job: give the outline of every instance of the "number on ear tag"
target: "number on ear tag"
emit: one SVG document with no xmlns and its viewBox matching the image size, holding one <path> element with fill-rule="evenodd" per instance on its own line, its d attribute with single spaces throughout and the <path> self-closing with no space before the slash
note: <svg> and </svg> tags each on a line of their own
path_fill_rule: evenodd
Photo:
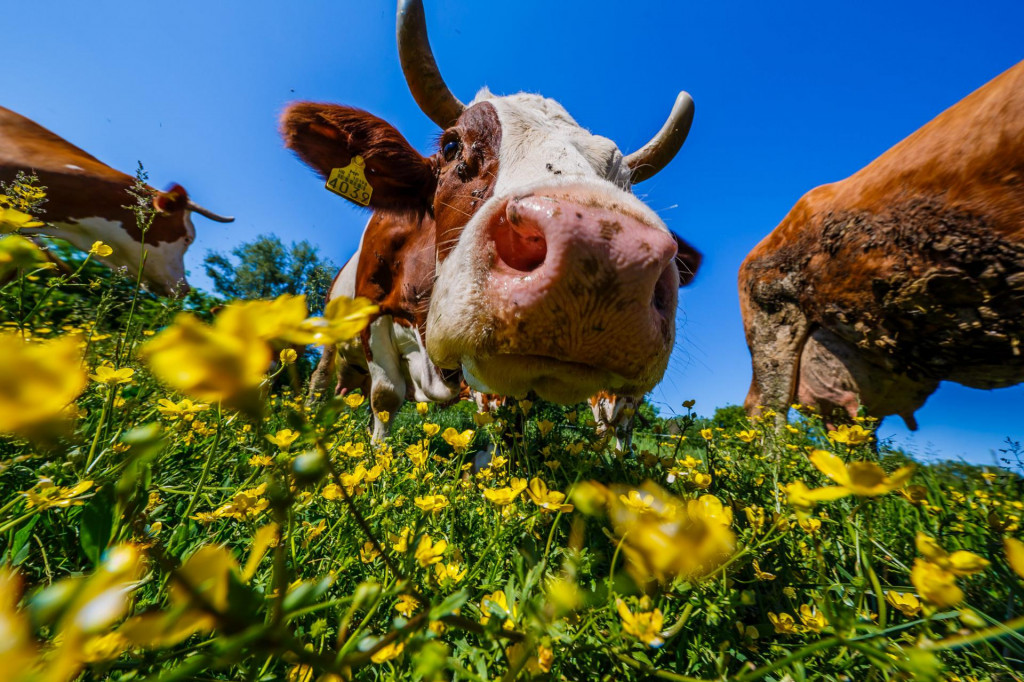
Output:
<svg viewBox="0 0 1024 682">
<path fill-rule="evenodd" d="M 362 206 L 368 206 L 373 190 L 365 176 L 365 160 L 357 154 L 346 167 L 332 169 L 326 184 L 327 189 Z"/>
</svg>

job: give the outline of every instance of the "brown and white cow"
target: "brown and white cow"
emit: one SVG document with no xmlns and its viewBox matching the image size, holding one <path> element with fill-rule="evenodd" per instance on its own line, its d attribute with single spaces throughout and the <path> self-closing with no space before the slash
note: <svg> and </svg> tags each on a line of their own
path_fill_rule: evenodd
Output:
<svg viewBox="0 0 1024 682">
<path fill-rule="evenodd" d="M 134 213 L 126 208 L 134 199 L 125 191 L 133 185 L 135 178 L 114 169 L 40 125 L 10 110 L 0 107 L 0 180 L 11 182 L 19 171 L 37 175 L 46 188 L 47 200 L 39 219 L 47 223 L 43 227 L 26 230 L 27 234 L 40 234 L 64 239 L 77 248 L 87 251 L 95 241 L 102 241 L 112 247 L 113 254 L 98 259 L 112 268 L 126 268 L 133 273 L 138 266 L 143 248 L 143 241 Z M 187 292 L 183 256 L 196 235 L 190 218 L 193 211 L 218 222 L 231 222 L 233 218 L 219 216 L 193 203 L 181 186 L 175 185 L 165 192 L 153 191 L 153 203 L 158 212 L 145 236 L 146 261 L 143 276 L 145 285 L 155 293 L 166 295 Z"/>
<path fill-rule="evenodd" d="M 603 389 L 637 397 L 652 389 L 664 373 L 674 341 L 677 287 L 690 281 L 700 261 L 699 253 L 668 230 L 658 215 L 630 192 L 631 184 L 651 177 L 672 159 L 686 137 L 693 115 L 692 99 L 682 92 L 665 126 L 648 145 L 626 157 L 611 140 L 586 132 L 558 102 L 531 94 L 497 96 L 484 89 L 466 106 L 446 88 L 429 48 L 421 0 L 399 0 L 398 35 L 400 59 L 413 96 L 427 115 L 443 129 L 438 151 L 424 158 L 388 122 L 352 107 L 304 102 L 292 104 L 283 114 L 281 128 L 286 145 L 324 178 L 361 155 L 372 190 L 370 207 L 374 210 L 357 253 L 336 279 L 331 295 L 365 296 L 376 302 L 382 311 L 362 336 L 362 348 L 348 346 L 339 356 L 344 372 L 364 362 L 368 369 L 373 410 L 394 412 L 405 399 L 448 401 L 458 394 L 460 375 L 478 391 L 520 397 L 532 391 L 542 398 L 565 403 L 581 401 Z M 374 434 L 383 436 L 384 426 L 377 420 Z"/>
<path fill-rule="evenodd" d="M 588 399 L 595 422 L 597 434 L 602 435 L 611 432 L 615 439 L 616 449 L 620 451 L 629 451 L 631 447 L 632 436 L 636 411 L 642 399 L 631 396 L 621 396 L 606 391 L 602 391 Z"/>
<path fill-rule="evenodd" d="M 811 190 L 746 258 L 738 275 L 741 306 L 753 367 L 753 381 L 745 405 L 752 413 L 762 405 L 784 411 L 793 400 L 818 408 L 829 417 L 852 418 L 862 406 L 871 416 L 901 415 L 911 429 L 916 428 L 914 413 L 943 380 L 986 389 L 1009 386 L 1024 381 L 1024 96 L 1024 65 L 1023 61 L 964 98 L 850 178 Z"/>
</svg>

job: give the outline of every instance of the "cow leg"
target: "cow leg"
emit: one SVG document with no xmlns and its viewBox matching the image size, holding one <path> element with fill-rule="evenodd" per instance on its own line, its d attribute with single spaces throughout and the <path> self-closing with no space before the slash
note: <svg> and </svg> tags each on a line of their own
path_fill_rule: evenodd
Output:
<svg viewBox="0 0 1024 682">
<path fill-rule="evenodd" d="M 387 424 L 378 417 L 382 411 L 395 416 L 405 400 L 407 386 L 407 382 L 402 371 L 399 354 L 393 334 L 393 323 L 390 315 L 376 319 L 370 326 L 368 364 L 371 385 L 370 394 L 374 425 L 372 438 L 374 442 L 383 442 L 388 435 L 390 419 Z"/>
<path fill-rule="evenodd" d="M 321 357 L 311 377 L 307 397 L 306 404 L 311 405 L 319 399 L 329 395 L 337 381 L 336 367 L 337 363 L 337 348 L 333 345 L 323 347 Z"/>
<path fill-rule="evenodd" d="M 763 408 L 774 409 L 779 416 L 779 423 L 784 422 L 795 395 L 801 354 L 809 334 L 810 324 L 799 308 L 793 303 L 785 302 L 769 311 L 756 304 L 744 309 L 744 322 L 747 341 L 751 354 L 753 375 L 750 390 L 744 404 L 747 413 L 752 416 L 760 414 Z"/>
</svg>

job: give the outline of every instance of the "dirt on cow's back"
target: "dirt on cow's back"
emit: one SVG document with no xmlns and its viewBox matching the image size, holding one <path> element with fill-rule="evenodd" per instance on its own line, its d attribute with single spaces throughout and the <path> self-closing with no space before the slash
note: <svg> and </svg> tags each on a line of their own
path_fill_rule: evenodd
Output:
<svg viewBox="0 0 1024 682">
<path fill-rule="evenodd" d="M 895 207 L 884 213 L 830 213 L 823 218 L 816 243 L 803 242 L 805 259 L 773 264 L 783 270 L 796 267 L 805 286 L 796 288 L 802 293 L 800 307 L 816 322 L 831 329 L 870 354 L 877 354 L 886 365 L 911 367 L 927 375 L 980 388 L 1008 386 L 1024 380 L 1024 243 L 999 238 L 982 217 L 950 211 L 948 206 L 919 201 Z"/>
</svg>

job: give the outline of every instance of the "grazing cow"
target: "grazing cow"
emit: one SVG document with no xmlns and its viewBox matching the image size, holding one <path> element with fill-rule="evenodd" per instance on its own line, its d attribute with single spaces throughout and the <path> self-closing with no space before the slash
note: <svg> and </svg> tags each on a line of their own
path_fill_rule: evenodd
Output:
<svg viewBox="0 0 1024 682">
<path fill-rule="evenodd" d="M 43 205 L 45 226 L 24 231 L 29 234 L 41 234 L 66 240 L 77 248 L 87 251 L 95 241 L 103 241 L 113 248 L 112 255 L 97 258 L 112 268 L 127 268 L 133 273 L 138 266 L 143 248 L 143 239 L 133 212 L 125 207 L 134 201 L 125 191 L 133 185 L 135 179 L 104 164 L 91 155 L 30 120 L 0 106 L 0 180 L 11 182 L 19 170 L 38 176 L 47 193 L 47 202 Z M 181 186 L 175 185 L 165 192 L 153 191 L 153 205 L 158 211 L 145 237 L 146 260 L 143 275 L 145 285 L 155 293 L 169 295 L 187 291 L 183 257 L 196 235 L 189 215 L 194 212 L 219 222 L 231 222 L 233 218 L 219 216 L 193 203 Z"/>
<path fill-rule="evenodd" d="M 741 306 L 754 375 L 746 406 L 751 413 L 764 405 L 782 411 L 794 400 L 817 408 L 830 418 L 852 419 L 862 406 L 871 416 L 901 415 L 911 429 L 916 428 L 914 413 L 943 380 L 986 389 L 1009 386 L 1024 381 L 1024 112 L 1024 65 L 1023 61 L 961 100 L 850 178 L 811 190 L 746 258 L 738 275 Z"/>
<path fill-rule="evenodd" d="M 399 0 L 398 35 L 400 59 L 413 96 L 427 115 L 443 129 L 438 151 L 424 158 L 388 122 L 352 107 L 303 102 L 291 104 L 282 116 L 281 129 L 287 147 L 325 178 L 353 165 L 363 168 L 372 193 L 354 198 L 374 209 L 357 253 L 336 279 L 331 295 L 365 296 L 380 305 L 380 314 L 362 335 L 364 361 L 352 348 L 338 356 L 347 368 L 365 361 L 370 379 L 373 411 L 395 411 L 407 397 L 445 402 L 457 395 L 461 376 L 478 391 L 517 397 L 533 391 L 542 398 L 570 404 L 607 388 L 623 395 L 643 395 L 661 379 L 674 343 L 677 287 L 690 281 L 700 261 L 699 253 L 668 230 L 656 213 L 630 193 L 631 184 L 650 178 L 671 160 L 682 144 L 693 118 L 692 99 L 681 92 L 665 126 L 645 147 L 627 156 L 610 140 L 584 131 L 558 102 L 531 94 L 496 96 L 484 89 L 466 106 L 445 87 L 429 47 L 421 0 Z M 383 435 L 384 427 L 377 419 L 374 434 Z"/>
<path fill-rule="evenodd" d="M 602 391 L 588 399 L 595 420 L 597 433 L 601 436 L 610 430 L 615 439 L 616 449 L 620 451 L 628 451 L 631 447 L 633 428 L 637 409 L 642 399 L 631 396 L 620 396 L 606 391 Z"/>
</svg>

